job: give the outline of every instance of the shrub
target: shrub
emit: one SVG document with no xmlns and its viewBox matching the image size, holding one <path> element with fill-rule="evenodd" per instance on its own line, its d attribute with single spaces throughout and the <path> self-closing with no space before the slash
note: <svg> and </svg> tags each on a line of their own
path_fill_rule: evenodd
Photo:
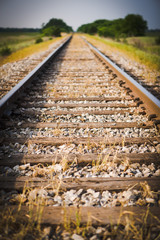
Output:
<svg viewBox="0 0 160 240">
<path fill-rule="evenodd" d="M 0 52 L 2 56 L 6 56 L 11 54 L 12 51 L 11 50 L 8 46 L 4 46 L 1 50 Z"/>
<path fill-rule="evenodd" d="M 124 33 L 122 33 L 119 35 L 119 39 L 120 38 L 122 43 L 127 44 L 128 44 L 127 37 L 128 36 Z"/>
<path fill-rule="evenodd" d="M 61 36 L 61 32 L 60 28 L 59 28 L 55 26 L 50 26 L 52 27 L 44 28 L 42 31 L 43 35 L 46 36 L 51 36 L 60 37 Z"/>
<path fill-rule="evenodd" d="M 41 38 L 37 38 L 35 42 L 37 44 L 43 42 L 43 39 Z"/>
</svg>

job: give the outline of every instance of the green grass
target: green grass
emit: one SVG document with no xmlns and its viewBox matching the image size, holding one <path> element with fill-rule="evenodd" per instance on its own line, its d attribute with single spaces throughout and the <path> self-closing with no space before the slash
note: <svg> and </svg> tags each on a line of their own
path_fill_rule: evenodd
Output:
<svg viewBox="0 0 160 240">
<path fill-rule="evenodd" d="M 160 45 L 156 44 L 156 37 L 146 36 L 144 37 L 137 37 L 127 38 L 127 42 L 131 45 L 132 45 L 148 53 L 158 55 L 156 56 L 160 56 Z"/>
<path fill-rule="evenodd" d="M 57 38 L 52 40 L 47 41 L 37 44 L 33 44 L 29 46 L 22 49 L 20 49 L 6 57 L 1 58 L 0 61 L 0 66 L 6 63 L 11 62 L 18 61 L 35 53 L 36 53 L 47 50 L 52 43 L 60 39 L 61 38 Z"/>
<path fill-rule="evenodd" d="M 129 44 L 114 41 L 110 39 L 102 38 L 101 38 L 97 36 L 93 36 L 87 35 L 89 37 L 104 43 L 113 50 L 121 52 L 125 54 L 130 58 L 140 63 L 145 65 L 152 70 L 156 70 L 160 71 L 160 55 L 158 54 L 160 50 L 160 46 L 152 45 L 152 44 L 154 41 L 153 37 L 145 37 L 133 38 L 135 39 L 131 38 L 126 39 Z M 138 39 L 137 44 L 138 45 L 134 44 L 136 46 L 132 46 L 134 45 L 130 43 L 136 40 Z"/>
<path fill-rule="evenodd" d="M 41 37 L 40 33 L 10 33 L 0 33 L 0 51 L 5 48 L 8 47 L 11 51 L 11 53 L 5 56 L 0 55 L 0 66 L 6 63 L 11 62 L 17 61 L 36 53 L 47 50 L 52 43 L 62 38 L 59 38 L 49 39 L 49 37 L 43 37 L 43 42 L 36 44 L 36 39 L 40 38 Z"/>
<path fill-rule="evenodd" d="M 150 45 L 154 45 L 155 43 L 155 38 L 157 37 L 148 36 L 145 36 L 141 37 L 131 37 L 127 38 L 128 43 L 130 44 L 134 43 L 134 39 L 136 39 L 140 41 L 146 46 Z"/>
<path fill-rule="evenodd" d="M 160 56 L 160 46 L 150 46 L 146 47 L 146 50 L 148 53 L 155 54 L 159 56 Z"/>
<path fill-rule="evenodd" d="M 34 32 L 27 32 L 29 33 L 23 32 L 19 33 L 14 32 L 10 33 L 1 33 L 0 31 L 0 51 L 6 46 L 7 46 L 12 50 L 10 51 L 14 52 L 18 50 L 28 46 L 34 43 L 37 38 L 40 37 L 40 33 Z"/>
</svg>

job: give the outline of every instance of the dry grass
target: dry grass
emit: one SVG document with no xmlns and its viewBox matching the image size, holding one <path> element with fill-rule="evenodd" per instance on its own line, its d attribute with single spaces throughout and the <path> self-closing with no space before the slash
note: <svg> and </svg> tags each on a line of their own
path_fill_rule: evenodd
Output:
<svg viewBox="0 0 160 240">
<path fill-rule="evenodd" d="M 130 57 L 130 58 L 139 62 L 142 64 L 144 64 L 152 69 L 159 70 L 160 57 L 153 54 L 150 54 L 143 51 L 137 48 L 127 44 L 118 43 L 114 41 L 111 41 L 111 40 L 98 37 L 91 36 L 87 36 L 87 38 L 94 39 L 106 44 L 109 49 L 113 51 L 117 51 L 117 50 L 122 53 L 126 54 L 126 56 Z"/>
<path fill-rule="evenodd" d="M 7 240 L 11 239 L 15 240 L 28 239 L 42 239 L 43 233 L 41 222 L 44 206 L 47 206 L 47 201 L 39 194 L 39 190 L 43 192 L 46 189 L 33 189 L 29 187 L 27 181 L 21 194 L 19 194 L 19 203 L 17 211 L 12 211 L 8 208 L 4 209 L 0 214 L 0 238 Z M 105 226 L 107 235 L 103 235 L 104 239 L 108 239 L 104 237 L 107 237 L 113 239 L 118 239 L 115 237 L 119 236 L 121 240 L 122 239 L 127 240 L 133 239 L 138 240 L 150 240 L 153 233 L 152 228 L 154 225 L 152 223 L 153 220 L 157 222 L 156 228 L 155 239 L 158 240 L 160 236 L 158 233 L 160 229 L 160 220 L 156 217 L 151 214 L 149 207 L 147 209 L 142 215 L 136 215 L 131 211 L 123 211 L 123 201 L 122 207 L 117 224 L 112 225 L 112 220 L 111 218 L 110 223 Z M 60 237 L 58 239 L 62 237 L 61 235 L 64 231 L 71 236 L 75 233 L 81 235 L 84 239 L 88 239 L 92 236 L 90 230 L 92 227 L 91 215 L 89 214 L 85 225 L 81 223 L 82 218 L 80 209 L 78 207 L 75 213 L 75 220 L 71 220 L 71 212 L 67 214 L 66 208 L 64 202 L 64 221 L 63 226 L 59 226 L 53 231 L 54 236 Z M 153 193 L 148 185 L 146 184 L 140 184 L 142 195 L 144 197 L 153 197 Z M 53 182 L 53 189 L 55 193 L 55 197 L 59 195 L 62 178 L 57 183 Z M 27 204 L 29 210 L 24 214 L 22 211 L 22 205 Z M 62 160 L 65 165 L 67 160 Z M 148 220 L 151 223 L 148 226 Z M 131 187 L 134 188 L 135 186 Z"/>
<path fill-rule="evenodd" d="M 18 240 L 16 239 L 20 240 L 27 239 L 28 236 L 28 239 L 41 239 L 41 233 L 40 224 L 35 220 L 37 219 L 33 219 L 32 214 L 32 209 L 30 209 L 30 211 L 26 219 L 28 220 L 22 220 L 21 216 L 20 215 L 21 210 L 16 213 L 15 212 L 10 210 L 11 209 L 4 209 L 0 214 L 0 219 L 1 217 L 0 224 L 0 238 L 6 240 L 11 240 L 9 239 Z"/>
<path fill-rule="evenodd" d="M 34 239 L 38 240 L 41 239 L 42 230 L 41 229 L 41 220 L 43 212 L 43 210 L 42 199 L 35 199 L 34 204 L 32 200 L 28 201 L 28 212 L 24 214 L 23 212 L 22 214 L 22 206 L 26 200 L 26 195 L 30 195 L 28 194 L 33 190 L 29 188 L 28 188 L 26 183 L 24 187 L 23 192 L 22 194 L 19 194 L 19 198 L 17 199 L 19 202 L 18 209 L 15 211 L 8 207 L 5 207 L 3 211 L 1 211 L 0 216 L 0 238 L 3 239 L 7 240 L 14 239 L 12 240 Z M 36 212 L 33 213 L 33 208 L 35 209 L 36 206 Z"/>
<path fill-rule="evenodd" d="M 151 238 L 152 226 L 154 226 L 151 222 L 154 220 L 156 220 L 157 224 L 156 229 L 156 236 L 154 239 L 158 240 L 160 238 L 160 234 L 158 234 L 158 233 L 160 229 L 160 219 L 159 219 L 151 214 L 153 213 L 150 212 L 149 206 L 146 211 L 141 215 L 143 216 L 134 216 L 136 215 L 132 212 L 129 212 L 123 211 L 121 216 L 127 215 L 125 217 L 126 221 L 124 235 L 124 239 L 129 240 L 129 239 L 142 240 L 150 240 Z M 150 225 L 148 225 L 148 219 L 150 219 Z M 136 223 L 138 222 L 139 224 Z"/>
<path fill-rule="evenodd" d="M 115 240 L 113 239 L 128 240 L 134 239 L 137 240 L 151 240 L 149 239 L 159 240 L 160 238 L 159 229 L 160 231 L 160 221 L 157 217 L 153 216 L 151 212 L 149 207 L 144 211 L 142 215 L 137 215 L 131 211 L 127 211 L 123 210 L 123 206 L 122 208 L 119 217 L 117 220 L 117 224 L 112 224 L 112 219 L 111 217 L 110 224 L 104 225 L 102 225 L 102 229 L 106 228 L 105 232 L 101 234 L 102 239 L 108 239 Z M 70 237 L 75 233 L 81 236 L 85 239 L 89 239 L 93 236 L 92 233 L 93 232 L 92 225 L 91 216 L 92 215 L 88 214 L 87 224 L 81 224 L 81 214 L 80 209 L 77 209 L 75 213 L 75 217 L 76 221 L 71 220 L 71 216 L 70 218 L 71 213 L 67 215 L 66 209 L 64 206 L 64 224 L 61 230 L 62 232 L 65 229 L 66 232 Z M 151 224 L 153 220 L 157 222 L 156 229 L 155 231 L 155 224 Z M 148 225 L 148 220 L 150 223 L 150 225 Z M 96 236 L 96 232 L 94 235 Z M 122 220 L 123 217 L 123 222 Z M 99 240 L 98 236 L 97 237 Z M 155 238 L 152 237 L 154 236 Z"/>
<path fill-rule="evenodd" d="M 112 56 L 112 52 L 115 52 L 117 56 L 118 55 L 123 58 L 123 57 L 136 64 L 137 67 L 140 63 L 142 67 L 143 65 L 143 72 L 138 74 L 141 75 L 142 79 L 146 79 L 148 82 L 155 83 L 157 79 L 155 78 L 160 75 L 160 56 L 153 54 L 148 53 L 137 48 L 133 46 L 126 44 L 119 43 L 112 40 L 100 38 L 101 37 L 91 36 L 87 35 L 87 40 L 97 47 L 101 47 L 102 48 L 104 53 L 111 57 Z"/>
<path fill-rule="evenodd" d="M 41 222 L 44 206 L 48 206 L 47 200 L 39 194 L 39 190 L 43 192 L 46 189 L 37 189 L 29 188 L 27 181 L 21 194 L 19 194 L 14 204 L 18 204 L 18 211 L 17 213 L 7 209 L 0 213 L 0 236 L 7 240 L 12 239 L 14 240 L 19 239 L 25 239 L 26 236 L 30 239 L 40 239 L 43 234 Z M 152 234 L 152 220 L 150 225 L 148 225 L 148 219 L 156 220 L 157 223 L 156 228 L 156 232 L 160 231 L 160 220 L 151 214 L 149 208 L 144 212 L 142 216 L 138 216 L 131 212 L 123 210 L 126 201 L 121 201 L 122 209 L 116 225 L 112 225 L 112 221 L 105 226 L 107 234 L 103 239 L 117 239 L 118 235 L 121 239 L 128 240 L 132 239 L 139 240 L 150 240 Z M 67 214 L 66 208 L 64 202 L 64 222 L 63 226 L 58 226 L 54 231 L 54 235 L 60 238 L 60 234 L 64 231 L 71 236 L 75 233 L 80 235 L 87 239 L 91 238 L 90 230 L 92 226 L 91 216 L 88 214 L 87 224 L 81 224 L 81 220 L 82 218 L 80 209 L 75 210 L 75 220 L 72 220 L 70 216 L 72 214 Z M 49 174 L 50 176 L 50 190 L 54 190 L 55 196 L 61 195 L 61 190 L 62 178 L 58 179 L 52 177 L 55 172 L 55 164 L 53 163 L 50 167 L 40 164 L 36 166 L 32 166 L 33 174 L 34 177 L 44 177 Z M 103 159 L 100 153 L 98 161 L 92 163 L 94 171 L 98 172 L 115 166 L 117 155 L 115 151 L 115 156 L 112 161 L 109 158 L 110 154 L 106 155 Z M 153 198 L 155 194 L 145 182 L 138 185 L 141 192 L 142 200 L 136 203 L 137 205 L 146 206 L 145 198 Z M 67 160 L 67 155 L 64 155 L 60 163 L 63 173 L 70 167 Z M 93 143 L 93 145 L 88 139 L 87 147 L 90 149 L 98 147 L 100 152 L 106 147 L 104 142 L 97 145 Z M 28 204 L 29 210 L 24 219 L 20 218 L 22 206 Z M 131 165 L 127 159 L 121 164 L 125 165 L 125 171 Z M 79 144 L 79 152 L 83 152 L 83 145 Z M 158 240 L 160 236 L 156 233 L 154 239 Z M 33 208 L 37 207 L 36 214 L 33 214 Z M 125 146 L 125 138 L 120 145 Z M 127 189 L 129 190 L 134 189 L 137 185 Z M 121 220 L 125 218 L 125 223 Z M 114 147 L 111 146 L 111 152 Z M 28 237 L 32 236 L 32 238 Z"/>
<path fill-rule="evenodd" d="M 63 38 L 55 38 L 55 39 L 44 42 L 38 44 L 34 44 L 24 48 L 12 53 L 12 54 L 7 57 L 3 58 L 0 59 L 0 66 L 6 63 L 11 62 L 18 61 L 30 56 L 36 53 L 42 52 L 48 50 L 51 45 L 55 42 L 60 40 L 61 39 Z"/>
<path fill-rule="evenodd" d="M 112 218 L 109 224 L 101 226 L 106 229 L 103 236 L 102 234 L 102 239 L 115 239 L 132 240 L 130 239 L 139 240 L 151 240 L 149 239 L 160 240 L 160 233 L 159 235 L 160 228 L 160 220 L 156 217 L 152 215 L 149 206 L 145 212 L 141 215 L 136 215 L 130 211 L 124 211 L 122 207 L 120 215 L 117 220 L 117 224 L 112 224 Z M 41 217 L 43 213 L 43 207 L 37 208 L 37 213 L 40 213 L 33 217 L 33 204 L 29 209 L 29 211 L 23 220 L 21 210 L 17 212 L 11 211 L 10 209 L 6 209 L 0 213 L 0 233 L 1 239 L 9 240 L 10 239 L 17 240 L 30 239 L 30 240 L 34 239 L 37 240 L 42 239 L 43 233 L 41 222 Z M 64 206 L 64 221 L 63 226 L 58 225 L 53 231 L 52 235 L 58 239 L 63 239 L 63 235 L 66 234 L 71 237 L 73 233 L 80 235 L 85 239 L 89 239 L 93 236 L 91 232 L 92 232 L 92 225 L 91 216 L 92 215 L 88 214 L 88 218 L 86 224 L 81 224 L 81 212 L 78 208 L 75 212 L 75 220 L 70 219 L 71 213 L 67 214 L 66 208 Z M 156 226 L 152 223 L 153 219 L 156 223 Z M 148 220 L 150 221 L 150 225 L 148 225 Z M 123 217 L 123 225 L 121 221 Z"/>
</svg>

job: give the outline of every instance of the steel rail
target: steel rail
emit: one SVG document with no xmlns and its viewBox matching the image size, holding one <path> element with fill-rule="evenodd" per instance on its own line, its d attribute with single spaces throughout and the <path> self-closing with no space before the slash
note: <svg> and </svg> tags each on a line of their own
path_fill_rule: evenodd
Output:
<svg viewBox="0 0 160 240">
<path fill-rule="evenodd" d="M 47 65 L 62 49 L 67 43 L 71 40 L 72 36 L 69 36 L 66 40 L 51 53 L 40 63 L 39 63 L 37 67 L 36 67 L 25 77 L 15 86 L 0 100 L 0 117 L 5 113 L 3 112 L 7 111 L 11 103 L 13 103 L 20 95 L 27 86 L 34 80 Z"/>
<path fill-rule="evenodd" d="M 148 109 L 149 107 L 150 113 L 151 114 L 156 114 L 159 119 L 160 115 L 160 100 L 158 99 L 152 94 L 142 86 L 122 69 L 119 67 L 112 61 L 101 52 L 84 38 L 85 37 L 82 37 L 84 41 L 88 44 L 93 51 L 101 57 L 101 59 L 105 61 L 116 73 L 119 76 L 126 81 L 140 98 L 141 99 L 144 101 L 144 105 L 145 103 Z"/>
</svg>

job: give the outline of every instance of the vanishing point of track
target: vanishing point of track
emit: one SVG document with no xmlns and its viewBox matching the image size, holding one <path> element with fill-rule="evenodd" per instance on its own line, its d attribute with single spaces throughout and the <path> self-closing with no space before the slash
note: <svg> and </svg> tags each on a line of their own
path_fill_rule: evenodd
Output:
<svg viewBox="0 0 160 240">
<path fill-rule="evenodd" d="M 125 223 L 126 215 L 131 212 L 140 217 L 150 205 L 150 212 L 155 216 L 160 216 L 159 204 L 160 164 L 160 138 L 159 133 L 160 119 L 159 102 L 152 95 L 150 100 L 141 89 L 126 80 L 126 76 L 117 69 L 113 69 L 112 63 L 106 61 L 100 53 L 78 36 L 73 36 L 71 40 L 55 55 L 52 60 L 47 60 L 46 66 L 39 71 L 35 70 L 28 82 L 28 77 L 11 91 L 1 102 L 0 156 L 1 173 L 0 177 L 1 201 L 1 209 L 5 206 L 16 209 L 19 205 L 18 198 L 24 188 L 33 189 L 27 192 L 21 207 L 23 214 L 27 213 L 29 202 L 36 202 L 38 198 L 43 199 L 44 206 L 41 223 L 55 225 L 63 224 L 66 216 L 75 222 L 77 210 L 81 217 L 81 223 L 87 223 L 89 217 L 92 224 L 103 225 L 111 223 L 116 224 L 122 210 L 127 213 L 121 216 L 121 223 Z M 147 193 L 145 186 L 149 189 Z"/>
</svg>

